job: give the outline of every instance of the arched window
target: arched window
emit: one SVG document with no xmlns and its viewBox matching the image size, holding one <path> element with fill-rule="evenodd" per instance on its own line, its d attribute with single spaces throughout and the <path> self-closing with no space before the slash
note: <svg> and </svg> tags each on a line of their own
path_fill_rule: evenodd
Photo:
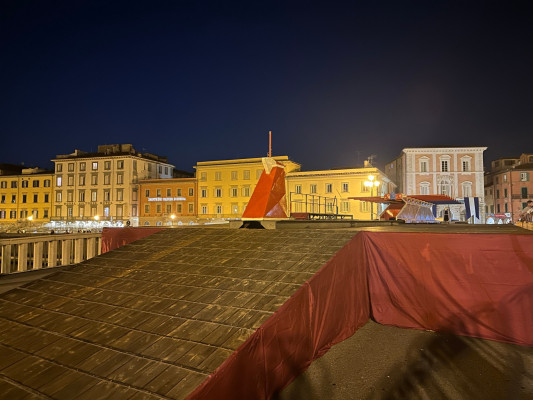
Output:
<svg viewBox="0 0 533 400">
<path fill-rule="evenodd" d="M 430 183 L 428 182 L 421 182 L 420 185 L 420 195 L 429 195 L 430 193 Z"/>
<path fill-rule="evenodd" d="M 449 180 L 447 179 L 443 179 L 439 184 L 438 190 L 439 192 L 438 194 L 444 195 L 451 196 L 451 185 Z"/>
<path fill-rule="evenodd" d="M 463 197 L 472 197 L 472 182 L 463 182 L 462 185 L 462 193 Z"/>
</svg>

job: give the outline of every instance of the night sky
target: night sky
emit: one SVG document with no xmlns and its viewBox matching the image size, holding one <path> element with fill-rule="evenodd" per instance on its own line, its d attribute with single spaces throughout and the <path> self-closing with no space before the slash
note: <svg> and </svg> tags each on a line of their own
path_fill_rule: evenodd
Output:
<svg viewBox="0 0 533 400">
<path fill-rule="evenodd" d="M 533 151 L 533 15 L 530 1 L 378 1 L 328 2 L 254 1 L 243 2 L 167 1 L 0 0 L 0 162 L 51 167 L 50 158 L 77 150 L 95 151 L 98 144 L 133 143 L 137 150 L 164 155 L 178 168 L 191 171 L 197 161 L 264 156 L 268 150 L 268 131 L 273 130 L 273 154 L 287 155 L 307 170 L 359 165 L 371 154 L 376 154 L 378 167 L 398 156 L 404 147 L 444 145 L 461 146 L 488 146 L 484 161 Z"/>
</svg>

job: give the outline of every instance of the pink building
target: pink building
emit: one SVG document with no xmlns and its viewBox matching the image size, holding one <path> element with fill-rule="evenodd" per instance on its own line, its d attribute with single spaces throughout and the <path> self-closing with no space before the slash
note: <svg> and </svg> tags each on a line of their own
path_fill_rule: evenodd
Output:
<svg viewBox="0 0 533 400">
<path fill-rule="evenodd" d="M 516 222 L 519 218 L 520 212 L 526 205 L 528 200 L 533 200 L 533 184 L 532 180 L 533 168 L 533 154 L 523 154 L 518 158 L 508 158 L 495 160 L 491 164 L 491 172 L 487 174 L 486 181 L 486 189 L 487 193 L 490 197 L 487 202 L 490 207 L 488 211 L 489 221 L 494 223 L 503 222 Z"/>
<path fill-rule="evenodd" d="M 405 148 L 397 159 L 386 165 L 385 172 L 398 186 L 398 191 L 407 195 L 447 195 L 461 202 L 466 197 L 478 197 L 479 199 L 481 221 L 484 221 L 485 206 L 484 201 L 484 178 L 483 153 L 487 147 L 434 147 L 430 148 Z M 452 218 L 458 220 L 465 220 L 464 206 L 461 204 L 449 207 L 452 214 Z M 437 211 L 437 217 L 442 213 L 445 206 L 438 206 Z"/>
</svg>

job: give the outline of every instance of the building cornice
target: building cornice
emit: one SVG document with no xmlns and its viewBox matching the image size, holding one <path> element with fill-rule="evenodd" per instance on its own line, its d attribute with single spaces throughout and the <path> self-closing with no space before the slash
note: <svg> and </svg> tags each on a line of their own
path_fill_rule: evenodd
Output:
<svg viewBox="0 0 533 400">
<path fill-rule="evenodd" d="M 477 152 L 481 152 L 485 151 L 488 147 L 429 147 L 425 148 L 405 148 L 401 151 L 406 154 L 411 153 L 419 154 L 424 153 L 454 153 Z"/>
</svg>

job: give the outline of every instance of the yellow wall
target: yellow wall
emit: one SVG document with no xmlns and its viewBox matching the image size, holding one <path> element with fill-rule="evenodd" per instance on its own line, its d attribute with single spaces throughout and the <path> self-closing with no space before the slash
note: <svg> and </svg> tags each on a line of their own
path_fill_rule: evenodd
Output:
<svg viewBox="0 0 533 400">
<path fill-rule="evenodd" d="M 198 183 L 198 198 L 197 202 L 198 210 L 198 218 L 240 218 L 253 192 L 261 174 L 264 170 L 261 157 L 242 159 L 200 162 L 195 166 Z M 290 160 L 287 156 L 272 157 L 284 165 L 287 172 L 298 171 L 301 165 Z"/>
<path fill-rule="evenodd" d="M 0 176 L 0 225 L 17 225 L 24 226 L 49 222 L 52 214 L 53 201 L 52 190 L 54 175 L 51 173 L 25 173 L 17 175 Z M 32 216 L 31 221 L 28 217 Z"/>
<path fill-rule="evenodd" d="M 354 219 L 371 220 L 371 203 L 354 200 L 349 200 L 349 197 L 362 197 L 371 196 L 371 190 L 363 185 L 370 174 L 381 183 L 378 188 L 373 188 L 373 196 L 379 196 L 391 192 L 394 185 L 383 173 L 376 168 L 370 168 L 359 168 L 332 170 L 297 172 L 289 173 L 286 178 L 287 184 L 287 195 L 290 206 L 291 212 L 312 212 L 327 213 L 336 212 L 345 215 L 352 215 Z M 373 204 L 374 218 L 385 208 L 381 206 Z M 320 204 L 328 203 L 327 207 L 317 205 L 320 200 Z M 333 198 L 336 198 L 336 207 L 333 206 L 334 202 Z M 327 197 L 327 200 L 322 197 L 319 201 L 318 196 Z"/>
</svg>

